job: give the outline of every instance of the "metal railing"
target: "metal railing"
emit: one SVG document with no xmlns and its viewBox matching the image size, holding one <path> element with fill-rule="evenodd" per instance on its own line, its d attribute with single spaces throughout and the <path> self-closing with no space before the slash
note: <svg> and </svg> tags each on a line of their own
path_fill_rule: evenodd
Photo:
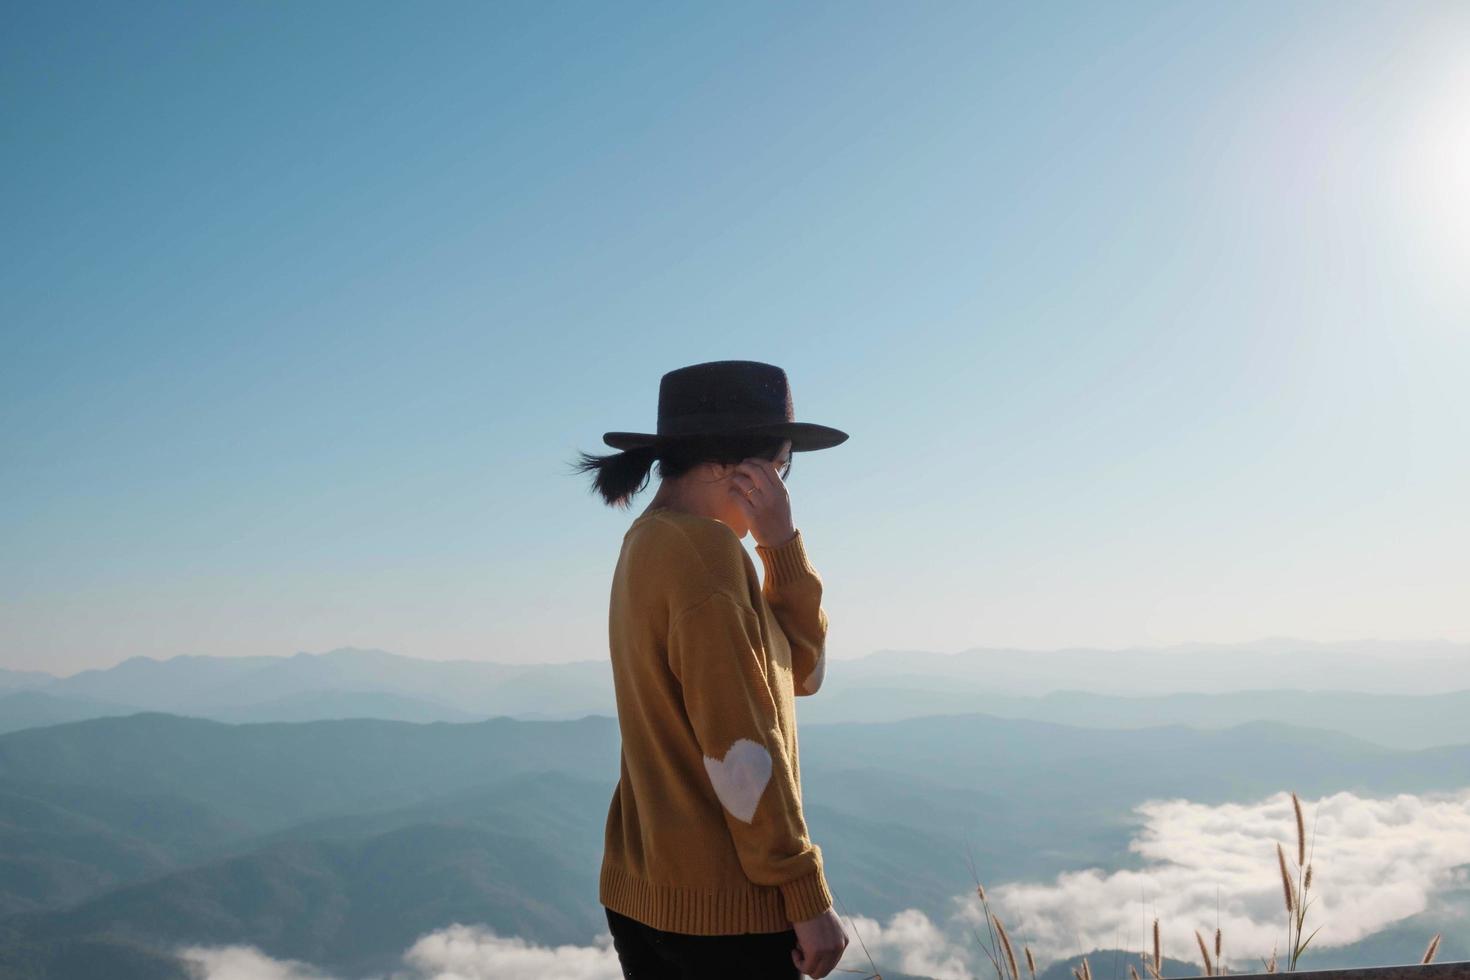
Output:
<svg viewBox="0 0 1470 980">
<path fill-rule="evenodd" d="M 1280 971 L 1272 973 L 1228 973 L 1229 980 L 1283 980 L 1287 978 L 1300 978 L 1304 980 L 1470 980 L 1470 961 L 1451 961 L 1451 962 L 1337 969 Z"/>
</svg>

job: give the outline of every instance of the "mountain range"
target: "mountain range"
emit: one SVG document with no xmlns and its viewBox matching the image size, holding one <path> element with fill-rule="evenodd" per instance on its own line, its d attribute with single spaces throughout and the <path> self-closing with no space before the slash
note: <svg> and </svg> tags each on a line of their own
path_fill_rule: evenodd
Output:
<svg viewBox="0 0 1470 980">
<path fill-rule="evenodd" d="M 477 922 L 542 945 L 585 944 L 603 927 L 595 895 L 603 827 L 621 752 L 615 718 L 593 715 L 571 721 L 402 722 L 370 719 L 232 724 L 154 712 L 43 726 L 0 736 L 0 976 L 81 977 L 98 957 L 116 956 L 121 975 L 156 976 L 174 943 L 250 943 L 276 958 L 304 960 L 347 977 L 388 971 L 418 935 L 453 921 Z M 1137 860 L 1127 845 L 1137 829 L 1130 810 L 1140 799 L 1180 797 L 1202 802 L 1261 797 L 1290 787 L 1308 796 L 1346 790 L 1367 794 L 1424 793 L 1462 788 L 1470 768 L 1470 744 L 1401 751 L 1341 733 L 1268 721 L 1211 730 L 1175 725 L 1109 730 L 972 713 L 875 723 L 802 724 L 801 751 L 808 824 L 828 856 L 829 879 L 848 910 L 881 919 L 912 907 L 939 921 L 951 911 L 952 897 L 973 890 L 969 861 L 990 881 L 1045 881 L 1075 868 L 1121 868 Z M 1406 957 L 1443 923 L 1428 915 L 1403 923 L 1398 947 L 1372 936 L 1378 956 Z M 1470 954 L 1462 933 L 1446 931 L 1441 960 Z M 1363 964 L 1350 946 L 1333 954 Z"/>
<path fill-rule="evenodd" d="M 1419 748 L 1470 741 L 1470 645 L 1443 643 L 1379 644 L 1314 644 L 1289 639 L 1230 646 L 1191 645 L 1151 650 L 973 650 L 952 654 L 891 650 L 831 663 L 824 695 L 797 702 L 802 722 L 883 721 L 976 711 L 1003 717 L 1119 729 L 1168 724 L 1219 727 L 1272 719 L 1340 731 L 1395 748 Z M 60 677 L 37 672 L 0 671 L 0 732 L 91 718 L 157 711 L 227 722 L 282 722 L 366 718 L 419 722 L 471 722 L 499 716 L 527 720 L 565 720 L 617 713 L 609 663 L 604 659 L 554 664 L 514 665 L 494 662 L 421 660 L 377 650 L 343 648 L 324 653 L 234 658 L 185 655 L 162 660 L 136 656 L 114 666 Z"/>
</svg>

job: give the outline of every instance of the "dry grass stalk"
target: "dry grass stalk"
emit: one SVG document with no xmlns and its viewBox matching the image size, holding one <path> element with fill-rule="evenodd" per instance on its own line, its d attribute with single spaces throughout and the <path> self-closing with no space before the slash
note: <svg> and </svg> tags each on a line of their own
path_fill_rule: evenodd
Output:
<svg viewBox="0 0 1470 980">
<path fill-rule="evenodd" d="M 1018 965 L 1006 930 L 1003 923 L 997 915 L 991 912 L 996 928 L 1011 976 L 1015 980 L 1020 980 Z"/>
<path fill-rule="evenodd" d="M 1135 967 L 1130 963 L 1128 966 L 1130 976 L 1130 980 L 1142 980 Z"/>
<path fill-rule="evenodd" d="M 1431 939 L 1421 960 L 1421 964 L 1429 964 L 1435 957 L 1441 938 L 1441 933 L 1436 933 Z"/>
<path fill-rule="evenodd" d="M 1205 940 L 1197 928 L 1194 932 L 1203 960 L 1206 976 L 1214 976 L 1214 966 Z"/>
<path fill-rule="evenodd" d="M 1291 878 L 1287 868 L 1286 859 L 1283 848 L 1278 841 L 1277 848 L 1281 879 L 1283 884 L 1285 906 L 1289 916 L 1295 912 L 1295 898 Z"/>
<path fill-rule="evenodd" d="M 1162 960 L 1161 951 L 1161 941 L 1160 934 L 1159 919 L 1156 917 L 1153 921 L 1152 931 L 1153 947 L 1153 953 L 1152 972 L 1156 978 L 1161 977 Z"/>
<path fill-rule="evenodd" d="M 1086 957 L 1084 956 L 1081 963 L 1084 980 L 1093 980 L 1093 976 L 1090 969 L 1090 965 Z"/>
<path fill-rule="evenodd" d="M 1291 792 L 1297 832 L 1298 852 L 1297 870 L 1300 875 L 1305 870 L 1305 876 L 1298 887 L 1293 887 L 1293 882 L 1287 868 L 1284 848 L 1277 842 L 1278 862 L 1282 876 L 1288 914 L 1288 946 L 1290 950 L 1287 965 L 1288 972 L 1296 970 L 1300 957 L 1321 926 L 1303 940 L 1304 922 L 1307 908 L 1312 900 L 1304 898 L 1311 879 L 1311 864 L 1307 849 L 1301 803 L 1296 793 Z"/>
<path fill-rule="evenodd" d="M 995 931 L 994 920 L 988 904 L 988 898 L 976 872 L 972 855 L 970 854 L 967 846 L 967 858 L 976 886 L 976 893 L 981 902 L 990 939 L 988 946 L 976 931 L 975 936 L 977 943 L 993 965 L 998 980 L 1006 980 L 1002 963 L 998 956 L 999 944 Z"/>
<path fill-rule="evenodd" d="M 1274 973 L 1277 969 L 1277 953 L 1274 945 L 1269 960 L 1262 961 L 1265 966 L 1264 972 L 1269 973 Z"/>
<path fill-rule="evenodd" d="M 847 924 L 852 928 L 853 933 L 858 939 L 860 945 L 868 959 L 873 972 L 862 980 L 883 980 L 883 977 L 873 960 L 855 925 L 851 922 L 851 916 L 847 914 L 845 903 L 841 903 L 841 898 L 834 893 L 834 897 L 842 907 L 842 913 L 848 920 Z M 861 972 L 848 968 L 843 968 L 841 972 Z"/>
<path fill-rule="evenodd" d="M 991 942 L 988 946 L 976 931 L 976 941 L 993 965 L 998 980 L 1022 980 L 1012 943 L 1001 919 L 991 910 L 986 893 L 975 872 L 973 860 L 969 862 L 975 882 L 976 894 L 982 905 Z M 1028 947 L 1024 947 L 1025 953 L 1032 980 L 1036 980 L 1037 974 L 1034 957 Z M 1091 980 L 1080 976 L 1077 980 Z"/>
<path fill-rule="evenodd" d="M 1291 796 L 1295 815 L 1298 844 L 1298 867 L 1304 865 L 1306 861 L 1305 850 L 1305 836 L 1303 815 L 1300 801 L 1296 792 L 1292 791 Z"/>
</svg>

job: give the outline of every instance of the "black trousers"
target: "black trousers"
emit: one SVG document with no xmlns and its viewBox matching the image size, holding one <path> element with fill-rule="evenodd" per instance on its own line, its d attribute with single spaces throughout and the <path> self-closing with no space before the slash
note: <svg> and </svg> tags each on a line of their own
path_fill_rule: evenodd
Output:
<svg viewBox="0 0 1470 980">
<path fill-rule="evenodd" d="M 604 907 L 625 980 L 798 980 L 802 975 L 793 961 L 792 952 L 798 944 L 795 929 L 771 933 L 747 933 L 735 935 L 694 935 L 660 930 Z"/>
</svg>

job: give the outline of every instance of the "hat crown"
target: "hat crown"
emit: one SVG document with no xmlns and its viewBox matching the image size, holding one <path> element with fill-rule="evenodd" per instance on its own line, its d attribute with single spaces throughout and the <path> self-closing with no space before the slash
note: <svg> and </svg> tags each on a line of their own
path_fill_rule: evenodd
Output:
<svg viewBox="0 0 1470 980">
<path fill-rule="evenodd" d="M 690 365 L 666 372 L 661 379 L 659 391 L 657 433 L 661 436 L 692 435 L 724 429 L 795 421 L 791 389 L 785 371 L 776 365 L 750 360 L 719 360 Z"/>
<path fill-rule="evenodd" d="M 790 386 L 785 371 L 776 365 L 750 360 L 718 360 L 685 366 L 666 372 L 660 379 L 656 433 L 617 431 L 603 433 L 604 443 L 620 450 L 654 450 L 698 436 L 739 435 L 776 437 L 790 440 L 791 452 L 825 449 L 841 444 L 849 435 L 831 426 L 796 420 Z"/>
</svg>

